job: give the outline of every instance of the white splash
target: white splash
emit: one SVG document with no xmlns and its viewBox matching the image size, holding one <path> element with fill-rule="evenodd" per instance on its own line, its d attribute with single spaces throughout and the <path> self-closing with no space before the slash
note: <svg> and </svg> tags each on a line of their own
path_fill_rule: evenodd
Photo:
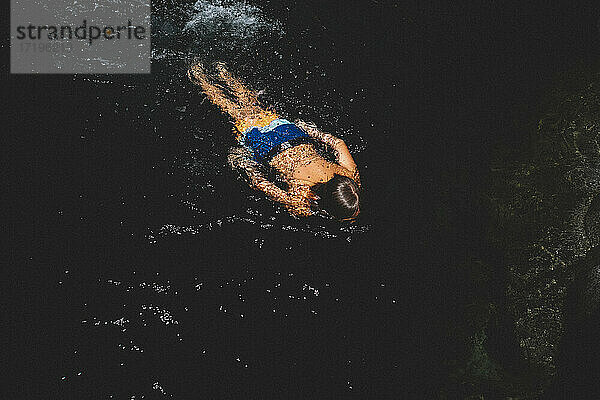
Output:
<svg viewBox="0 0 600 400">
<path fill-rule="evenodd" d="M 252 5 L 242 2 L 215 0 L 200 0 L 195 3 L 194 8 L 195 13 L 185 26 L 184 31 L 193 31 L 211 36 L 217 34 L 239 39 L 248 39 L 256 36 L 257 34 L 266 32 L 284 34 L 282 24 L 278 21 L 269 19 L 265 17 L 260 9 Z"/>
</svg>

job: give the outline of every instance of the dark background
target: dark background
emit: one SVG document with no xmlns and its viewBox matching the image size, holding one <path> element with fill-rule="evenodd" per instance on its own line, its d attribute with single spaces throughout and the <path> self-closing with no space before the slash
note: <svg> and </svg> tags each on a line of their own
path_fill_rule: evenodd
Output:
<svg viewBox="0 0 600 400">
<path fill-rule="evenodd" d="M 168 161 L 177 151 L 198 145 L 182 135 L 158 136 L 152 127 L 176 130 L 178 121 L 164 113 L 145 120 L 144 99 L 157 97 L 153 76 L 114 76 L 114 85 L 95 86 L 81 77 L 50 75 L 10 75 L 6 57 L 2 72 L 7 123 L 3 136 L 8 182 L 4 192 L 12 199 L 7 228 L 12 243 L 4 282 L 18 293 L 8 297 L 9 355 L 20 365 L 11 386 L 16 392 L 11 398 L 100 398 L 163 397 L 152 385 L 157 379 L 172 398 L 351 398 L 439 398 L 445 392 L 449 399 L 484 393 L 493 397 L 508 395 L 497 388 L 457 383 L 452 377 L 455 366 L 466 358 L 470 322 L 464 310 L 481 292 L 464 265 L 479 262 L 499 271 L 497 279 L 485 295 L 501 299 L 504 292 L 501 252 L 488 241 L 488 213 L 485 200 L 491 156 L 498 147 L 527 152 L 529 137 L 515 127 L 534 121 L 539 99 L 557 77 L 579 65 L 597 65 L 598 45 L 597 14 L 591 6 L 575 2 L 550 5 L 523 4 L 514 8 L 499 3 L 471 6 L 437 4 L 416 6 L 381 2 L 270 2 L 258 4 L 267 14 L 285 22 L 288 45 L 311 42 L 315 49 L 298 46 L 304 57 L 322 64 L 352 125 L 367 138 L 367 147 L 357 155 L 369 202 L 364 221 L 372 228 L 349 242 L 290 231 L 265 231 L 266 248 L 260 249 L 243 239 L 257 228 L 241 224 L 190 236 L 175 236 L 150 245 L 147 232 L 170 219 L 194 219 L 173 194 L 190 188 Z M 173 309 L 190 308 L 190 314 L 180 313 L 178 331 L 186 340 L 179 342 L 170 327 L 159 323 L 148 329 L 131 327 L 146 353 L 119 353 L 116 334 L 80 324 L 92 314 L 109 319 L 122 304 L 137 305 L 148 302 L 147 293 L 119 291 L 97 281 L 110 279 L 149 283 L 159 272 L 181 292 L 164 300 Z M 286 302 L 285 278 L 280 298 L 274 300 L 261 295 L 275 275 L 299 272 L 314 282 L 331 282 L 335 290 L 320 295 L 318 315 Z M 255 284 L 245 287 L 247 319 L 224 319 L 217 310 L 222 298 L 237 294 L 216 290 L 219 282 L 253 276 Z M 233 173 L 223 172 L 218 182 L 216 209 L 242 209 L 247 202 Z M 489 347 L 490 353 L 506 371 L 519 371 L 518 346 L 509 331 Z M 189 284 L 196 276 L 215 288 L 199 294 Z M 214 111 L 207 118 L 226 133 L 227 122 Z M 241 352 L 252 367 L 239 368 L 232 359 Z M 198 110 L 211 110 L 198 93 L 192 100 Z M 290 319 L 273 317 L 271 307 L 287 309 Z M 128 105 L 129 111 L 113 114 L 115 102 Z M 366 93 L 362 101 L 348 102 L 360 88 Z M 121 90 L 129 80 L 135 80 L 138 91 Z M 154 2 L 154 8 L 171 8 L 170 2 Z M 225 140 L 216 147 L 224 156 Z M 152 72 L 165 73 L 158 62 Z"/>
</svg>

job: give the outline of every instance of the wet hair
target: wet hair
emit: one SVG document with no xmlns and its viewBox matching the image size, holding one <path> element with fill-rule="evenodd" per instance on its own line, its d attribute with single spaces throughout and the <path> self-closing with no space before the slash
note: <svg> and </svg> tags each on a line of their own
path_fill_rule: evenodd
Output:
<svg viewBox="0 0 600 400">
<path fill-rule="evenodd" d="M 322 183 L 317 183 L 311 187 L 311 191 L 319 197 L 313 203 L 314 210 L 318 212 L 323 212 L 328 216 L 341 220 L 355 217 L 358 215 L 360 203 L 359 199 L 360 190 L 355 181 L 345 176 L 335 174 L 329 181 Z"/>
</svg>

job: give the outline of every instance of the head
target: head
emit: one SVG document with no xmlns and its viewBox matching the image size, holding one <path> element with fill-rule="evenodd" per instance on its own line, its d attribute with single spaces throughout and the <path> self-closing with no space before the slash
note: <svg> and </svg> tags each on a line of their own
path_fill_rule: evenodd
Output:
<svg viewBox="0 0 600 400">
<path fill-rule="evenodd" d="M 360 190 L 355 181 L 345 176 L 336 174 L 329 181 L 322 183 L 318 183 L 311 187 L 311 190 L 317 197 L 314 204 L 317 211 L 323 211 L 328 215 L 336 219 L 343 220 L 356 218 L 360 211 L 360 197 L 359 199 Z"/>
</svg>

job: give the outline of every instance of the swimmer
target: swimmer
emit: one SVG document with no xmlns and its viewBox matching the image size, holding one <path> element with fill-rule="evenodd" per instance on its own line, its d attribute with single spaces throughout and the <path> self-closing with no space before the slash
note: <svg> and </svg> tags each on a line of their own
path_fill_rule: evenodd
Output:
<svg viewBox="0 0 600 400">
<path fill-rule="evenodd" d="M 233 147 L 228 157 L 228 163 L 234 168 L 242 169 L 246 173 L 252 187 L 265 193 L 270 199 L 283 204 L 293 216 L 309 216 L 315 214 L 340 220 L 354 220 L 360 212 L 360 194 L 361 184 L 357 167 L 344 141 L 321 131 L 313 124 L 298 120 L 293 123 L 281 118 L 271 108 L 264 109 L 259 104 L 256 93 L 250 90 L 227 70 L 223 63 L 216 63 L 215 67 L 219 79 L 226 85 L 233 96 L 229 97 L 224 92 L 225 87 L 218 83 L 213 83 L 202 65 L 198 62 L 187 71 L 190 80 L 201 87 L 203 92 L 211 102 L 218 106 L 232 118 L 239 146 Z M 321 141 L 332 149 L 336 157 L 336 162 L 329 162 L 319 154 L 313 145 L 315 141 Z M 281 180 L 287 184 L 289 190 L 284 190 L 266 178 L 265 174 L 261 172 L 263 165 L 274 169 Z"/>
</svg>

